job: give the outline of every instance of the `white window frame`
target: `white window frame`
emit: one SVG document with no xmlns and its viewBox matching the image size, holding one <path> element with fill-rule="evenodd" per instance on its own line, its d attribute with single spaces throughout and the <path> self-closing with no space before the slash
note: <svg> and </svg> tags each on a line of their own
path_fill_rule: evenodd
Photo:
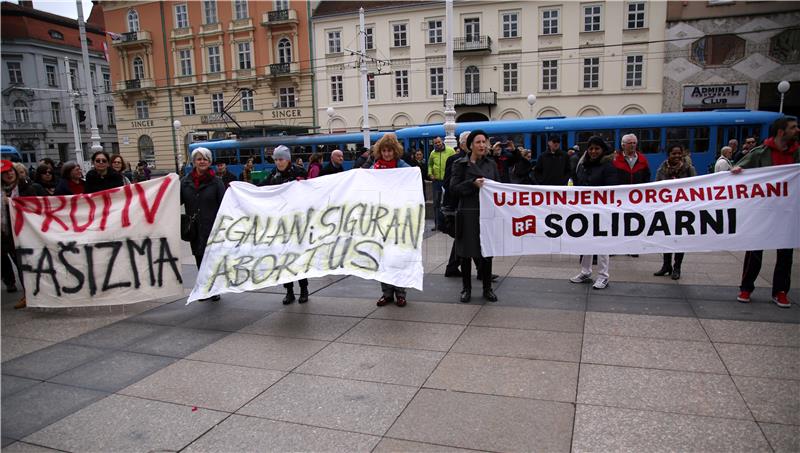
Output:
<svg viewBox="0 0 800 453">
<path fill-rule="evenodd" d="M 59 124 L 63 124 L 61 116 L 61 104 L 58 102 L 51 102 L 51 120 L 53 125 Z"/>
<path fill-rule="evenodd" d="M 209 73 L 217 73 L 222 72 L 222 66 L 221 45 L 214 45 L 206 47 L 208 62 L 208 69 Z M 215 49 L 215 53 L 212 55 L 212 49 Z"/>
<path fill-rule="evenodd" d="M 137 119 L 149 119 L 149 105 L 147 100 L 137 100 L 135 106 Z"/>
<path fill-rule="evenodd" d="M 24 79 L 23 80 L 22 66 L 20 61 L 7 61 L 7 67 L 9 79 L 9 83 L 14 84 L 22 84 Z"/>
<path fill-rule="evenodd" d="M 196 110 L 195 95 L 183 96 L 184 115 L 196 115 Z"/>
<path fill-rule="evenodd" d="M 132 73 L 134 80 L 140 80 L 145 79 L 146 73 L 144 67 L 144 61 L 141 57 L 137 56 L 132 61 Z M 73 81 L 73 88 L 75 86 Z"/>
<path fill-rule="evenodd" d="M 46 63 L 45 66 L 46 74 L 46 78 L 48 86 L 54 87 L 58 87 L 58 82 L 57 63 Z"/>
<path fill-rule="evenodd" d="M 560 35 L 561 31 L 560 27 L 561 9 L 560 7 L 548 7 L 540 9 L 540 19 L 541 35 Z"/>
<path fill-rule="evenodd" d="M 219 22 L 219 19 L 217 6 L 217 0 L 203 0 L 202 5 L 204 24 L 215 24 Z"/>
<path fill-rule="evenodd" d="M 234 20 L 241 20 L 246 19 L 250 17 L 249 13 L 248 4 L 247 0 L 234 0 L 233 2 L 234 16 Z"/>
<path fill-rule="evenodd" d="M 275 6 L 275 10 L 279 11 L 284 10 L 288 10 L 290 5 L 289 0 L 275 0 L 274 4 Z"/>
<path fill-rule="evenodd" d="M 134 9 L 129 9 L 126 18 L 128 32 L 138 32 L 140 28 L 139 21 L 139 17 L 138 12 Z"/>
<path fill-rule="evenodd" d="M 371 26 L 365 26 L 364 30 L 365 38 L 365 50 L 375 50 L 374 37 L 374 26 L 370 25 Z"/>
<path fill-rule="evenodd" d="M 237 43 L 237 47 L 238 69 L 243 70 L 252 69 L 252 47 L 250 41 L 246 42 L 241 42 Z"/>
<path fill-rule="evenodd" d="M 519 11 L 500 11 L 501 32 L 502 38 L 519 38 Z M 513 19 L 510 17 L 513 16 Z"/>
<path fill-rule="evenodd" d="M 430 67 L 428 71 L 429 79 L 429 95 L 432 97 L 444 96 L 444 67 Z"/>
<path fill-rule="evenodd" d="M 392 48 L 401 48 L 408 47 L 408 22 L 398 22 L 390 24 L 391 29 L 392 33 Z"/>
<path fill-rule="evenodd" d="M 294 87 L 280 87 L 279 90 L 279 104 L 280 108 L 292 108 L 296 107 L 296 100 L 295 91 Z"/>
<path fill-rule="evenodd" d="M 645 65 L 644 54 L 629 54 L 625 56 L 624 79 L 624 88 L 629 89 L 636 89 L 644 87 Z"/>
<path fill-rule="evenodd" d="M 581 73 L 582 77 L 581 84 L 582 90 L 597 90 L 601 89 L 601 57 L 596 55 L 592 56 L 583 56 Z M 596 80 L 593 80 L 593 76 L 596 76 Z M 589 60 L 589 64 L 587 64 L 587 60 Z M 587 74 L 587 68 L 589 71 Z"/>
<path fill-rule="evenodd" d="M 15 118 L 16 123 L 30 123 L 30 109 L 27 103 L 23 100 L 18 100 L 14 102 L 13 107 Z"/>
<path fill-rule="evenodd" d="M 290 39 L 284 37 L 284 38 L 279 39 L 277 46 L 278 62 L 282 64 L 290 64 L 292 61 L 292 44 Z"/>
<path fill-rule="evenodd" d="M 648 10 L 647 6 L 647 2 L 642 1 L 640 2 L 625 2 L 625 30 L 636 30 L 648 28 L 647 14 Z M 630 8 L 635 6 L 636 8 L 633 12 Z M 641 21 L 641 26 L 637 26 L 639 21 Z"/>
<path fill-rule="evenodd" d="M 116 125 L 115 116 L 114 106 L 113 105 L 110 105 L 106 106 L 107 119 L 107 123 L 109 127 L 114 126 Z"/>
<path fill-rule="evenodd" d="M 186 49 L 178 49 L 179 74 L 183 77 L 193 75 L 192 60 L 192 48 Z"/>
<path fill-rule="evenodd" d="M 188 6 L 185 2 L 174 6 L 175 23 L 175 28 L 180 29 L 189 27 Z"/>
<path fill-rule="evenodd" d="M 547 59 L 541 61 L 541 91 L 546 92 L 554 92 L 559 90 L 559 59 Z M 545 86 L 546 80 L 548 85 Z"/>
<path fill-rule="evenodd" d="M 327 54 L 337 54 L 342 53 L 341 38 L 342 32 L 341 28 L 336 30 L 330 30 L 326 31 L 327 41 Z"/>
<path fill-rule="evenodd" d="M 103 82 L 104 92 L 109 94 L 112 90 L 111 78 L 111 74 L 108 72 L 102 72 Z"/>
<path fill-rule="evenodd" d="M 444 43 L 444 23 L 443 19 L 439 18 L 435 18 L 431 19 L 427 19 L 427 44 L 440 44 Z M 430 26 L 433 24 L 435 26 Z"/>
<path fill-rule="evenodd" d="M 581 4 L 582 20 L 582 32 L 599 32 L 604 30 L 603 11 L 603 4 L 594 3 L 592 4 Z M 588 24 L 587 19 L 591 19 Z M 599 11 L 595 11 L 595 9 L 599 9 Z M 597 29 L 593 28 L 597 27 Z"/>
<path fill-rule="evenodd" d="M 254 111 L 254 90 L 246 89 L 241 91 L 241 99 L 240 103 L 242 112 L 249 112 Z"/>
<path fill-rule="evenodd" d="M 409 70 L 405 69 L 394 70 L 395 92 L 395 98 L 409 98 Z"/>
<path fill-rule="evenodd" d="M 224 99 L 224 93 L 220 92 L 211 94 L 212 113 L 222 114 L 225 106 Z"/>
<path fill-rule="evenodd" d="M 503 62 L 503 93 L 514 93 L 519 92 L 519 66 L 517 62 Z"/>
<path fill-rule="evenodd" d="M 335 74 L 330 77 L 331 102 L 344 102 L 343 87 L 343 76 L 340 74 Z"/>
</svg>

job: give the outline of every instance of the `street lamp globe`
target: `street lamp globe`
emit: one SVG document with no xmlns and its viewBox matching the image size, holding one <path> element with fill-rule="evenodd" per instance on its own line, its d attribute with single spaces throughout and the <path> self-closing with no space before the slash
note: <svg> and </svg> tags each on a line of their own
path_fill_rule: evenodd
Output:
<svg viewBox="0 0 800 453">
<path fill-rule="evenodd" d="M 527 102 L 532 108 L 535 103 L 536 103 L 537 99 L 537 97 L 533 94 L 529 94 L 527 97 Z"/>
<path fill-rule="evenodd" d="M 335 109 L 332 107 L 328 107 L 326 111 L 327 114 L 329 118 L 332 118 L 335 114 Z"/>
<path fill-rule="evenodd" d="M 180 120 L 176 120 L 173 122 L 173 126 L 176 131 L 179 130 L 182 126 L 182 124 Z"/>
<path fill-rule="evenodd" d="M 782 94 L 784 94 L 789 91 L 790 87 L 790 82 L 789 82 L 785 80 L 780 82 L 779 83 L 777 87 L 778 91 Z"/>
</svg>

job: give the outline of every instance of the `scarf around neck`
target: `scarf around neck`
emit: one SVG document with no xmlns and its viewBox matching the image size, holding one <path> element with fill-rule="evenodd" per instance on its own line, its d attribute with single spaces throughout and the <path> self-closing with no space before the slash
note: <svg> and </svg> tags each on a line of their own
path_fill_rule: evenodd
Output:
<svg viewBox="0 0 800 453">
<path fill-rule="evenodd" d="M 191 173 L 191 175 L 194 185 L 195 189 L 199 189 L 199 188 L 202 183 L 206 183 L 212 181 L 215 176 L 215 174 L 213 170 L 209 168 L 203 175 L 199 174 L 195 168 Z"/>
<path fill-rule="evenodd" d="M 379 169 L 384 169 L 397 168 L 397 162 L 396 160 L 386 161 L 382 159 L 378 159 L 374 164 L 374 168 Z"/>
</svg>

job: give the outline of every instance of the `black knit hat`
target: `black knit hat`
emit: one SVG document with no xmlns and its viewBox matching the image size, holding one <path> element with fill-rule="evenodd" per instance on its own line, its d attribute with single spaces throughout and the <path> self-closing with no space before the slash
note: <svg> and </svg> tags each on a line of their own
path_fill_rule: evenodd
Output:
<svg viewBox="0 0 800 453">
<path fill-rule="evenodd" d="M 467 138 L 466 143 L 468 149 L 471 150 L 471 146 L 475 137 L 479 135 L 482 135 L 488 139 L 488 135 L 483 131 L 479 129 L 471 132 Z"/>
<path fill-rule="evenodd" d="M 592 145 L 596 145 L 600 147 L 603 151 L 603 155 L 609 154 L 610 150 L 609 146 L 601 136 L 594 135 L 589 138 L 587 144 L 587 148 Z"/>
</svg>

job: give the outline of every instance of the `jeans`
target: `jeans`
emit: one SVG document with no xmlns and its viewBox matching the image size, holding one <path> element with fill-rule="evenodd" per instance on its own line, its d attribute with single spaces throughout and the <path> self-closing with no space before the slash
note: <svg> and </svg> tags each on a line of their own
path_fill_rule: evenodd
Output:
<svg viewBox="0 0 800 453">
<path fill-rule="evenodd" d="M 443 191 L 443 181 L 437 180 L 433 180 L 432 185 L 433 209 L 435 226 L 437 230 L 444 225 L 444 216 L 441 211 L 441 203 Z"/>
<path fill-rule="evenodd" d="M 793 253 L 793 249 L 778 249 L 777 253 L 775 267 L 773 276 L 772 295 L 774 296 L 779 292 L 788 292 L 790 288 Z M 755 288 L 755 281 L 759 274 L 762 263 L 763 250 L 747 251 L 745 256 L 740 290 L 749 292 L 753 292 Z"/>
</svg>

